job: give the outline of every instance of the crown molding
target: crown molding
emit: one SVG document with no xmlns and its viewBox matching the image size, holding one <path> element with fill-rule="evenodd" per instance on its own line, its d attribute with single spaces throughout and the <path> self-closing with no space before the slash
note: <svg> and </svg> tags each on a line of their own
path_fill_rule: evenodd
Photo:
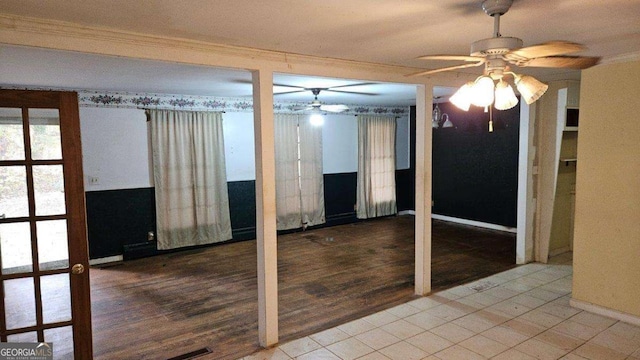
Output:
<svg viewBox="0 0 640 360">
<path fill-rule="evenodd" d="M 468 74 L 456 73 L 441 73 L 426 77 L 406 77 L 405 75 L 425 69 L 401 66 L 313 56 L 220 44 L 174 37 L 163 37 L 108 28 L 86 26 L 68 22 L 3 14 L 0 14 L 0 43 L 88 53 L 213 66 L 217 66 L 250 70 L 263 70 L 304 75 L 323 76 L 431 85 L 457 86 L 462 84 L 467 80 Z"/>
</svg>

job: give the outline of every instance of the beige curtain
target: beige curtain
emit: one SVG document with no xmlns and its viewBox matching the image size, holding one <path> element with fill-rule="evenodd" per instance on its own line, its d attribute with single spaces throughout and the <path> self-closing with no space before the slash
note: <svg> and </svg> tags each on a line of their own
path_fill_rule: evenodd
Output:
<svg viewBox="0 0 640 360">
<path fill-rule="evenodd" d="M 306 116 L 291 114 L 275 114 L 274 120 L 275 136 L 276 174 L 276 202 L 277 230 L 284 230 L 321 224 L 325 222 L 324 198 L 322 166 L 322 128 L 311 126 Z"/>
<path fill-rule="evenodd" d="M 301 208 L 303 227 L 325 223 L 324 187 L 323 180 L 322 134 L 322 127 L 312 125 L 310 121 L 310 116 L 299 116 L 300 157 Z"/>
<path fill-rule="evenodd" d="M 232 238 L 225 164 L 223 134 L 223 121 L 221 113 L 163 110 L 149 110 L 156 200 L 157 234 L 158 249 L 168 249 L 219 242 Z"/>
<path fill-rule="evenodd" d="M 358 162 L 357 185 L 357 217 L 362 219 L 397 214 L 395 180 L 395 147 L 396 121 L 394 117 L 376 116 L 370 116 L 360 115 L 358 119 Z"/>
</svg>

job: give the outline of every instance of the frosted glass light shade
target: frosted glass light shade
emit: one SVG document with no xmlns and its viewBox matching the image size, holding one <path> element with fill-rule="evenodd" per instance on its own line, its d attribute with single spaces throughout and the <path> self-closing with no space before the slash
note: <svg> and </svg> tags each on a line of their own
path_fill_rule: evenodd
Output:
<svg viewBox="0 0 640 360">
<path fill-rule="evenodd" d="M 469 82 L 464 85 L 455 93 L 450 97 L 449 101 L 455 106 L 464 111 L 468 111 L 470 107 L 471 103 L 471 97 L 472 89 L 474 84 L 473 82 Z"/>
<path fill-rule="evenodd" d="M 476 106 L 483 107 L 489 106 L 493 103 L 494 99 L 494 90 L 495 86 L 492 78 L 488 76 L 482 76 L 476 80 L 473 89 L 471 99 L 471 103 Z"/>
<path fill-rule="evenodd" d="M 322 126 L 324 123 L 324 118 L 321 114 L 315 113 L 317 114 L 312 114 L 310 117 L 310 123 L 315 126 Z"/>
<path fill-rule="evenodd" d="M 442 115 L 442 117 L 444 120 L 442 127 L 443 128 L 450 128 L 454 126 L 453 124 L 449 119 L 448 113 L 447 115 L 446 113 Z"/>
<path fill-rule="evenodd" d="M 527 104 L 531 104 L 536 101 L 545 93 L 549 86 L 530 76 L 526 75 L 520 76 L 515 74 L 515 82 L 516 86 L 522 97 Z"/>
<path fill-rule="evenodd" d="M 495 101 L 494 105 L 497 110 L 505 110 L 510 109 L 517 105 L 518 101 L 517 97 L 516 97 L 512 87 L 505 81 L 502 79 L 496 84 L 495 91 Z"/>
</svg>

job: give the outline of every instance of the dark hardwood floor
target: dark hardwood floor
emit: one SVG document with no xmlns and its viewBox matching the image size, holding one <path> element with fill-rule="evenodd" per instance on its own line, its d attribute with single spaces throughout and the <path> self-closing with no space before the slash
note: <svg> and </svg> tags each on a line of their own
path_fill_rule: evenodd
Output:
<svg viewBox="0 0 640 360">
<path fill-rule="evenodd" d="M 257 315 L 256 246 L 254 240 L 126 262 L 114 267 L 92 268 L 91 273 L 94 350 L 96 359 L 166 359 L 208 346 L 213 352 L 202 359 L 235 359 L 258 350 Z M 281 342 L 320 331 L 413 299 L 414 243 L 414 220 L 412 216 L 386 218 L 278 236 L 279 328 Z M 516 235 L 434 221 L 433 226 L 432 266 L 433 290 L 437 291 L 514 267 Z"/>
</svg>

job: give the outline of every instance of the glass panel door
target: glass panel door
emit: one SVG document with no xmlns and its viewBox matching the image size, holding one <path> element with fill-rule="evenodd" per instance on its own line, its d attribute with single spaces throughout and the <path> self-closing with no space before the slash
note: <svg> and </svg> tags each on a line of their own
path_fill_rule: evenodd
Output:
<svg viewBox="0 0 640 360">
<path fill-rule="evenodd" d="M 0 342 L 52 342 L 54 359 L 92 359 L 92 350 L 87 247 L 77 100 L 77 94 L 66 92 L 0 90 L 0 219 Z"/>
</svg>

